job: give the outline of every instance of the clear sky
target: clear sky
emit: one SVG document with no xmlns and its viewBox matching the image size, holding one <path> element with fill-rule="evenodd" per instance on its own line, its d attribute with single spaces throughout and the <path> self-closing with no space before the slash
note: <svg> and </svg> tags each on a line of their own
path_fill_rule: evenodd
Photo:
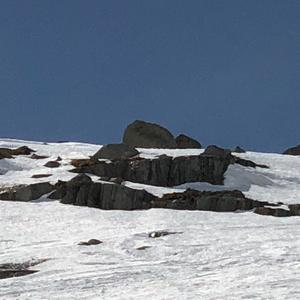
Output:
<svg viewBox="0 0 300 300">
<path fill-rule="evenodd" d="M 240 145 L 248 149 L 266 151 L 281 151 L 300 142 L 299 114 L 300 110 L 300 0 L 150 0 L 25 0 L 0 0 L 0 101 L 1 107 L 0 136 L 44 141 L 71 140 L 104 143 L 120 141 L 126 125 L 136 119 L 157 122 L 169 128 L 174 134 L 185 133 L 197 139 L 205 145 L 212 144 L 228 147 Z"/>
</svg>

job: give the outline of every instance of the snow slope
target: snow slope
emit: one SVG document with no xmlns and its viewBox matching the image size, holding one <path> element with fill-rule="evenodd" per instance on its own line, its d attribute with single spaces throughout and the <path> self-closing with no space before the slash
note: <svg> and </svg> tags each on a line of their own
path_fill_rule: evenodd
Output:
<svg viewBox="0 0 300 300">
<path fill-rule="evenodd" d="M 300 217 L 278 218 L 256 215 L 251 212 L 237 213 L 222 213 L 191 211 L 178 211 L 155 209 L 144 211 L 106 211 L 90 208 L 65 205 L 42 198 L 29 203 L 0 201 L 0 263 L 17 262 L 46 258 L 50 260 L 32 268 L 41 271 L 27 276 L 0 280 L 0 299 L 187 299 L 300 299 Z M 189 183 L 172 189 L 139 185 L 128 182 L 124 184 L 146 189 L 158 195 L 166 192 L 182 190 L 188 187 L 209 190 L 232 189 L 238 188 L 251 198 L 276 202 L 299 203 L 300 187 L 300 158 L 280 155 L 247 152 L 238 156 L 269 165 L 270 169 L 253 169 L 235 165 L 230 167 L 226 173 L 225 186 L 215 186 L 205 183 Z M 69 171 L 71 158 L 86 158 L 96 152 L 100 146 L 80 143 L 43 143 L 1 139 L 0 147 L 16 147 L 26 145 L 36 150 L 38 155 L 49 155 L 50 159 L 35 160 L 25 157 L 0 160 L 0 186 L 62 179 L 67 180 L 75 176 Z M 152 158 L 163 153 L 174 156 L 200 154 L 202 150 L 173 150 L 139 149 L 144 157 Z M 147 236 L 148 231 L 166 229 L 183 233 L 153 239 Z M 43 166 L 47 160 L 54 159 L 59 155 L 62 159 L 62 168 L 48 169 Z M 86 247 L 76 245 L 91 238 L 101 239 L 103 244 Z M 47 173 L 53 174 L 50 178 L 31 179 L 32 174 Z M 152 246 L 145 250 L 135 250 L 141 246 Z"/>
</svg>

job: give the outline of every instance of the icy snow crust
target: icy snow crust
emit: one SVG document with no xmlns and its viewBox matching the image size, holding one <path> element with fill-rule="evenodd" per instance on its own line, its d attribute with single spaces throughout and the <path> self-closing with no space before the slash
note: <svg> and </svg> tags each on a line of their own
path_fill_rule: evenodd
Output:
<svg viewBox="0 0 300 300">
<path fill-rule="evenodd" d="M 43 198 L 29 203 L 0 201 L 0 263 L 17 262 L 47 258 L 51 259 L 33 268 L 41 271 L 31 275 L 0 280 L 0 299 L 300 299 L 300 217 L 278 218 L 256 215 L 251 212 L 237 213 L 221 213 L 194 211 L 178 211 L 154 209 L 145 211 L 105 211 L 91 208 L 71 206 Z M 300 157 L 248 152 L 238 155 L 256 162 L 269 165 L 271 169 L 247 168 L 238 165 L 230 166 L 226 174 L 225 186 L 215 186 L 205 183 L 189 183 L 175 188 L 165 188 L 141 185 L 129 182 L 123 183 L 134 188 L 144 188 L 157 195 L 174 191 L 182 191 L 188 187 L 205 190 L 239 189 L 251 198 L 273 202 L 299 203 L 300 181 Z M 49 155 L 50 159 L 34 160 L 24 156 L 0 160 L 0 186 L 47 181 L 68 180 L 75 176 L 67 171 L 73 168 L 68 164 L 72 158 L 87 158 L 98 150 L 101 146 L 81 143 L 44 143 L 2 139 L 0 146 L 13 148 L 25 145 L 37 151 L 37 155 Z M 157 155 L 166 154 L 174 157 L 184 155 L 199 155 L 203 150 L 190 149 L 186 150 L 139 149 L 143 157 L 154 159 Z M 166 229 L 183 233 L 152 239 L 147 236 L 148 231 Z M 54 170 L 43 166 L 48 160 L 55 160 L 58 155 L 62 158 L 62 166 Z M 101 239 L 103 244 L 86 247 L 76 245 L 91 238 Z M 31 179 L 32 174 L 53 174 L 50 178 Z M 152 246 L 145 250 L 135 250 L 141 246 Z"/>
</svg>

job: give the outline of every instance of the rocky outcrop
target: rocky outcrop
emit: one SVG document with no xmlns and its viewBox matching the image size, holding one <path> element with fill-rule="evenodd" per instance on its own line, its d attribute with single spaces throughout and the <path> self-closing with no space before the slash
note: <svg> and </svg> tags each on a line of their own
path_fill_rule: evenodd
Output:
<svg viewBox="0 0 300 300">
<path fill-rule="evenodd" d="M 106 145 L 105 145 L 97 152 L 92 156 L 92 159 L 99 160 L 97 159 L 102 159 L 117 160 L 130 158 L 135 156 L 139 154 L 139 153 L 134 147 L 124 144 L 108 144 Z"/>
<path fill-rule="evenodd" d="M 222 185 L 224 180 L 224 175 L 227 169 L 230 164 L 237 163 L 249 167 L 265 167 L 267 166 L 258 165 L 253 162 L 236 157 L 232 155 L 230 150 L 226 150 L 215 146 L 209 146 L 201 155 L 195 156 L 183 156 L 174 158 L 164 155 L 162 155 L 155 159 L 135 158 L 129 159 L 115 160 L 109 163 L 92 159 L 74 160 L 71 163 L 77 168 L 73 170 L 76 173 L 89 173 L 100 177 L 115 178 L 120 178 L 127 181 L 152 185 L 168 187 L 180 185 L 189 182 L 206 182 L 217 185 Z"/>
<path fill-rule="evenodd" d="M 190 149 L 194 148 L 198 149 L 202 148 L 201 144 L 196 140 L 186 135 L 182 134 L 181 134 L 175 138 L 176 144 L 176 148 L 183 149 Z"/>
<path fill-rule="evenodd" d="M 90 173 L 102 177 L 117 178 L 121 178 L 125 180 L 134 182 L 160 186 L 174 186 L 189 182 L 205 181 L 214 184 L 223 184 L 224 174 L 231 162 L 230 157 L 218 157 L 202 155 L 198 156 L 185 156 L 174 158 L 165 155 L 161 155 L 156 159 L 146 159 L 140 158 L 132 159 L 118 160 L 108 163 L 102 161 L 80 160 L 73 161 L 77 167 L 73 172 L 80 173 Z"/>
<path fill-rule="evenodd" d="M 157 124 L 146 122 L 139 120 L 137 120 L 130 124 L 129 124 L 124 133 L 123 138 L 123 143 L 129 145 L 133 147 L 142 148 L 176 148 L 176 143 L 174 138 L 172 134 L 165 128 Z"/>
<path fill-rule="evenodd" d="M 297 145 L 297 146 L 290 148 L 284 151 L 283 154 L 289 155 L 293 155 L 296 156 L 300 155 L 300 145 Z"/>
<path fill-rule="evenodd" d="M 214 192 L 204 191 L 200 191 L 189 189 L 183 192 L 177 193 L 166 194 L 161 197 L 157 197 L 143 190 L 137 190 L 118 184 L 107 182 L 93 182 L 90 177 L 81 173 L 68 182 L 61 182 L 54 194 L 65 204 L 69 204 L 93 207 L 104 209 L 131 210 L 141 209 L 160 208 L 183 210 L 194 210 L 224 212 L 233 212 L 239 210 L 251 210 L 256 209 L 255 212 L 261 214 L 279 216 L 287 216 L 294 215 L 290 212 L 280 208 L 275 204 L 253 200 L 245 197 L 243 193 L 239 191 L 220 191 Z M 155 232 L 148 235 L 154 237 L 165 235 L 163 231 L 158 234 Z M 54 198 L 51 194 L 49 198 Z"/>
<path fill-rule="evenodd" d="M 151 207 L 151 201 L 156 197 L 151 194 L 143 190 L 135 190 L 122 185 L 108 182 L 93 182 L 90 177 L 84 174 L 78 175 L 68 182 L 64 183 L 60 182 L 60 186 L 57 186 L 56 196 L 60 197 L 62 203 L 83 206 L 95 207 L 103 209 L 117 209 L 124 210 L 143 209 L 147 209 Z M 54 198 L 51 194 L 50 198 Z"/>
<path fill-rule="evenodd" d="M 0 159 L 7 158 L 13 158 L 13 156 L 24 155 L 29 155 L 35 151 L 31 149 L 26 146 L 24 146 L 14 149 L 4 148 L 0 148 Z"/>
<path fill-rule="evenodd" d="M 47 182 L 43 182 L 45 183 L 38 183 L 27 185 L 18 185 L 13 187 L 7 188 L 0 190 L 0 200 L 17 201 L 28 201 L 35 200 L 48 193 L 49 193 L 54 190 L 55 187 L 49 183 Z"/>
<path fill-rule="evenodd" d="M 0 279 L 4 279 L 14 277 L 24 276 L 38 272 L 38 270 L 33 270 L 28 268 L 30 268 L 37 265 L 42 263 L 48 260 L 49 259 L 41 259 L 37 260 L 34 260 L 22 263 L 10 263 L 0 264 Z"/>
<path fill-rule="evenodd" d="M 237 190 L 233 191 L 219 191 L 215 192 L 205 191 L 200 191 L 189 189 L 184 192 L 180 193 L 165 194 L 163 197 L 156 199 L 153 203 L 153 207 L 159 208 L 163 208 L 189 210 L 215 211 L 218 212 L 230 212 L 238 210 L 251 210 L 251 209 L 269 204 L 270 203 L 256 201 L 245 197 L 243 193 Z"/>
</svg>

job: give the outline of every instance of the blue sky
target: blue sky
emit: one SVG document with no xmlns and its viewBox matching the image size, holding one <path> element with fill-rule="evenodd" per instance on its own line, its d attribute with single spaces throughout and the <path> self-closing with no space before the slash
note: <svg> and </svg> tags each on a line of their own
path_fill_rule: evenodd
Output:
<svg viewBox="0 0 300 300">
<path fill-rule="evenodd" d="M 120 141 L 126 125 L 136 119 L 157 122 L 169 128 L 174 134 L 185 133 L 196 138 L 205 145 L 212 144 L 228 147 L 240 145 L 248 149 L 277 152 L 300 142 L 299 118 L 300 108 L 300 1 L 296 0 L 226 0 L 192 0 L 186 1 L 162 0 L 90 0 L 86 1 L 68 0 L 53 1 L 43 0 L 1 0 L 0 5 L 0 101 L 1 107 L 0 136 L 47 141 L 70 140 L 104 143 Z"/>
</svg>

